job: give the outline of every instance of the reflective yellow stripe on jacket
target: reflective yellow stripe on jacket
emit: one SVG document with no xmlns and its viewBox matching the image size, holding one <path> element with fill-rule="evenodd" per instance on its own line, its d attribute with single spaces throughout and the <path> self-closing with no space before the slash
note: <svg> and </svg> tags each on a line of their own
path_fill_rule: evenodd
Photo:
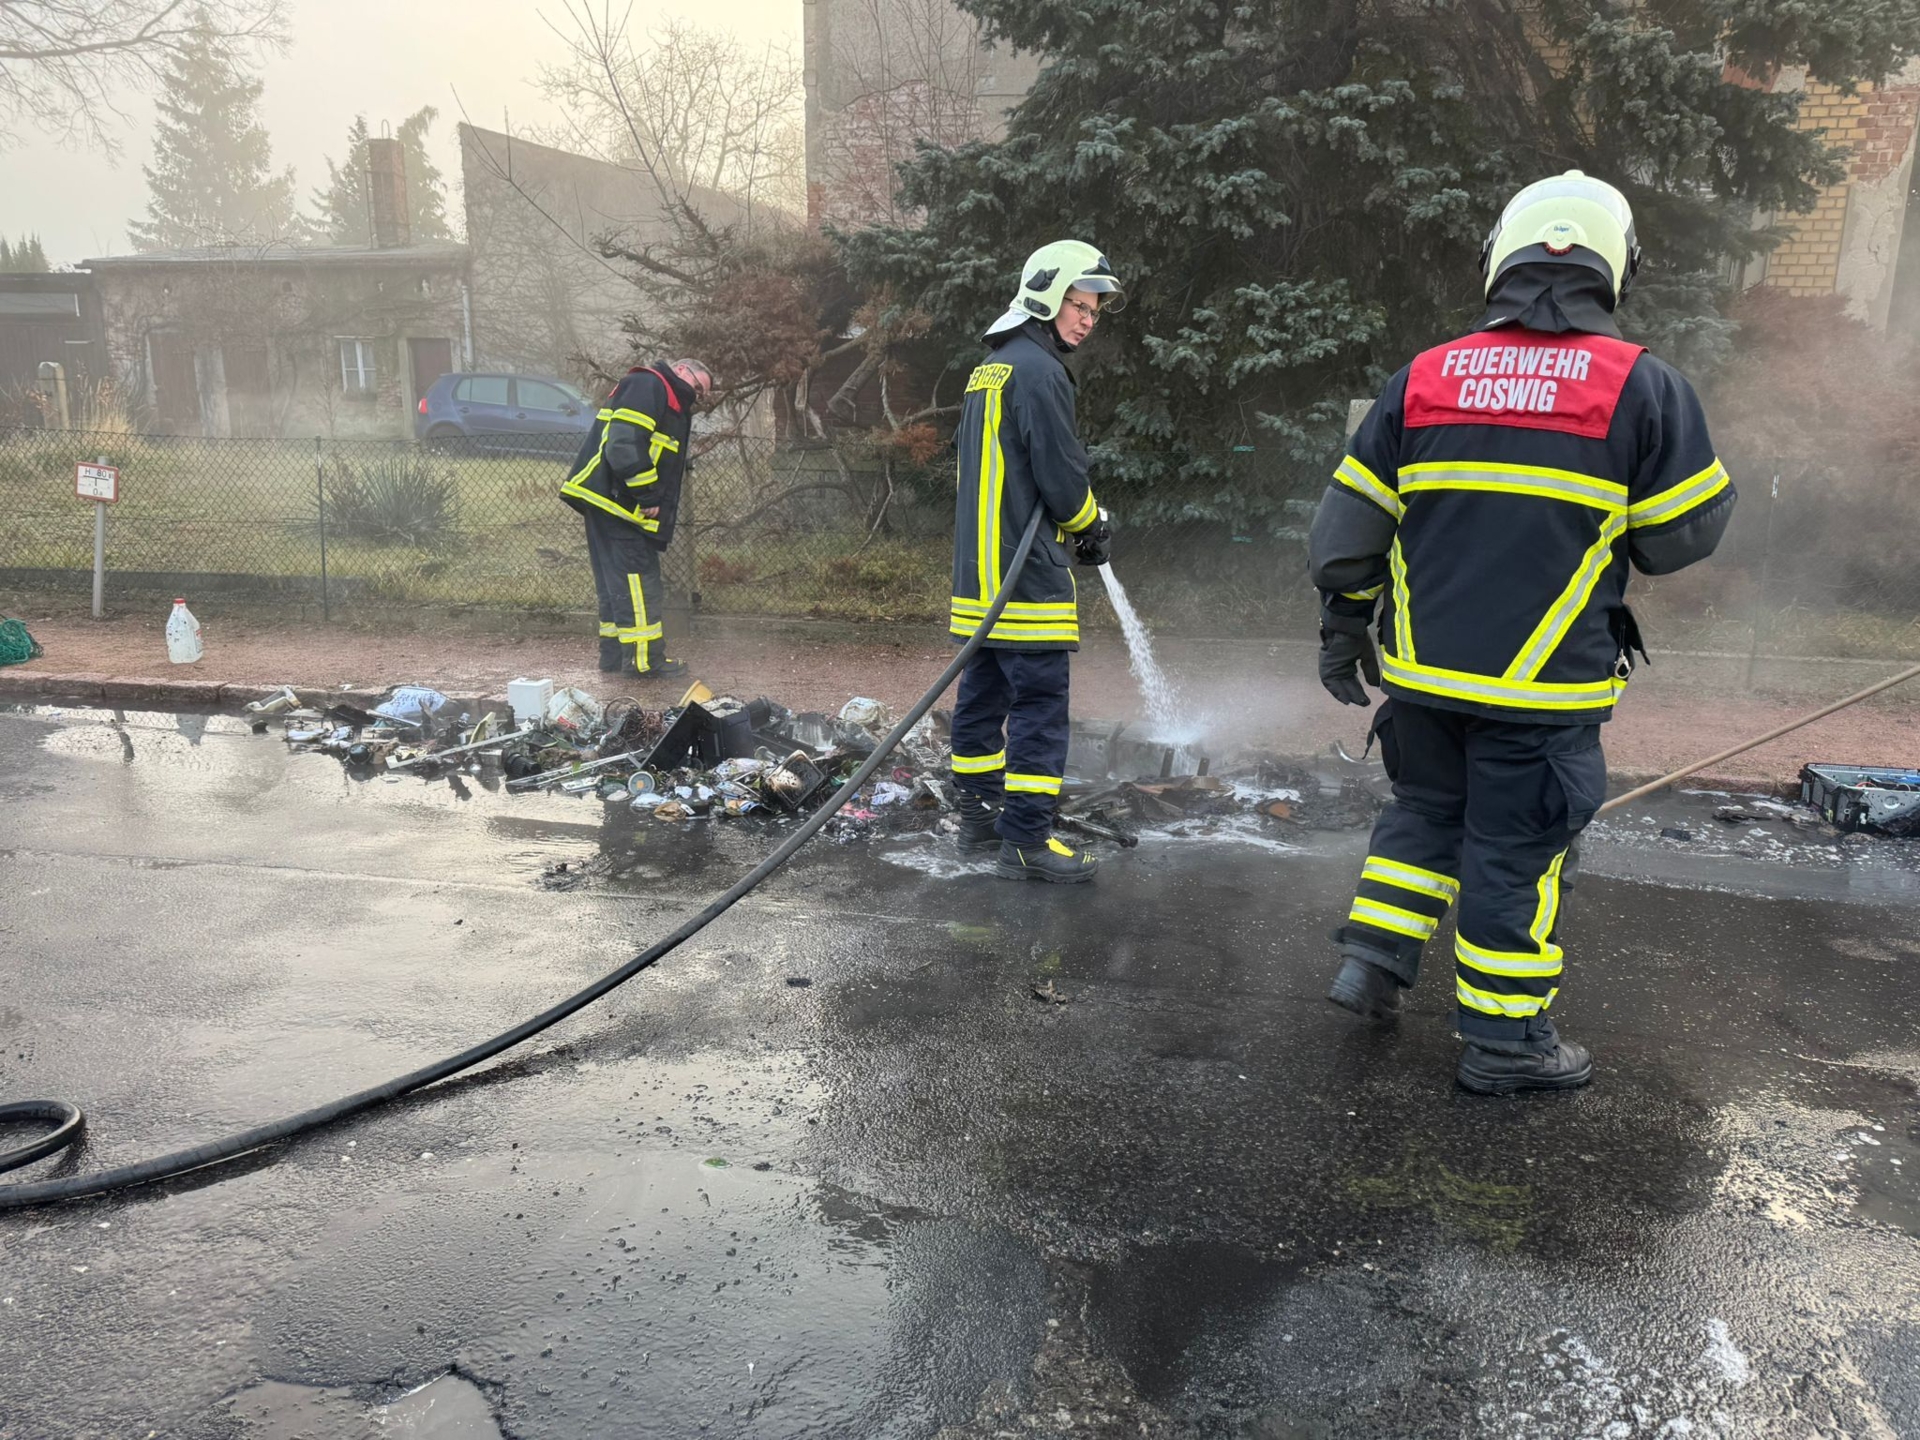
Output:
<svg viewBox="0 0 1920 1440">
<path fill-rule="evenodd" d="M 1003 392 L 999 384 L 985 390 L 983 433 L 977 501 L 978 510 L 976 535 L 979 595 L 982 613 L 997 593 L 1000 577 L 1000 519 L 1004 466 L 1000 437 Z"/>
<path fill-rule="evenodd" d="M 1628 524 L 1635 528 L 1660 524 L 1679 518 L 1716 497 L 1732 482 L 1720 461 L 1716 458 L 1713 464 L 1675 486 L 1632 505 L 1628 511 Z"/>
<path fill-rule="evenodd" d="M 601 423 L 601 435 L 592 460 L 562 485 L 561 494 L 573 497 L 650 533 L 658 533 L 659 520 L 639 513 L 643 507 L 624 507 L 591 489 L 585 483 L 603 463 L 611 422 L 616 419 L 638 424 L 649 430 L 654 430 L 653 422 L 638 411 L 602 409 L 597 417 Z M 656 434 L 654 438 L 654 457 L 656 466 L 663 439 L 666 448 L 678 451 L 678 445 L 669 438 Z M 657 476 L 657 471 L 648 471 L 644 482 L 638 477 L 632 483 L 651 483 Z"/>
<path fill-rule="evenodd" d="M 1627 682 L 1610 677 L 1598 682 L 1575 684 L 1518 681 L 1444 669 L 1408 661 L 1384 653 L 1379 656 L 1383 679 L 1406 688 L 1440 696 L 1520 709 L 1551 710 L 1605 709 L 1615 703 Z"/>
<path fill-rule="evenodd" d="M 1404 513 L 1404 505 L 1393 489 L 1379 480 L 1377 476 L 1354 456 L 1346 455 L 1335 470 L 1335 480 L 1376 504 L 1398 520 Z"/>
<path fill-rule="evenodd" d="M 1072 601 L 1042 603 L 1010 601 L 989 633 L 989 639 L 1058 642 L 1078 642 L 1077 604 Z M 951 598 L 950 633 L 965 637 L 973 635 L 984 618 L 990 602 L 957 596 Z"/>
<path fill-rule="evenodd" d="M 1088 529 L 1098 516 L 1098 506 L 1090 485 L 1083 505 L 1070 520 L 1059 528 L 1068 533 L 1077 533 Z"/>
<path fill-rule="evenodd" d="M 1399 495 L 1446 490 L 1517 494 L 1573 502 L 1614 514 L 1627 510 L 1628 490 L 1624 485 L 1575 472 L 1510 464 L 1463 462 L 1424 462 L 1399 468 Z"/>
<path fill-rule="evenodd" d="M 1585 553 L 1576 572 L 1505 671 L 1502 679 L 1526 681 L 1534 680 L 1589 602 L 1600 577 L 1612 561 L 1612 545 L 1626 529 L 1627 521 L 1623 514 L 1616 512 L 1607 516 L 1596 539 Z"/>
</svg>

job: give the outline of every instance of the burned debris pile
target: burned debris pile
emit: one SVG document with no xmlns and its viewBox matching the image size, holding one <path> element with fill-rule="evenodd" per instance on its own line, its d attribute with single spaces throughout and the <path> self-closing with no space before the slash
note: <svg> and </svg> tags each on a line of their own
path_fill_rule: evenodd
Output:
<svg viewBox="0 0 1920 1440">
<path fill-rule="evenodd" d="M 607 701 L 544 681 L 515 681 L 505 705 L 461 704 L 426 686 L 400 686 L 369 707 L 347 702 L 304 704 L 290 688 L 246 707 L 256 733 L 280 724 L 285 742 L 297 751 L 333 755 L 357 779 L 486 777 L 512 795 L 542 792 L 594 797 L 666 823 L 755 818 L 778 823 L 807 814 L 841 790 L 896 722 L 887 705 L 856 696 L 834 713 L 794 712 L 773 700 L 717 695 L 698 682 L 665 710 L 651 710 L 628 696 Z M 1136 737 L 1124 723 L 1077 723 L 1058 815 L 1060 829 L 1089 840 L 1132 848 L 1143 831 L 1202 836 L 1251 821 L 1279 833 L 1370 824 L 1381 799 L 1356 766 L 1332 775 L 1277 759 L 1256 757 L 1216 775 L 1209 758 L 1193 748 Z M 827 832 L 841 839 L 955 828 L 947 715 L 936 710 L 913 727 L 886 764 L 834 818 Z"/>
<path fill-rule="evenodd" d="M 887 708 L 863 697 L 848 702 L 836 716 L 792 712 L 771 700 L 717 696 L 697 682 L 668 710 L 650 710 L 628 696 L 603 703 L 575 688 L 556 689 L 544 682 L 517 682 L 509 691 L 509 714 L 486 708 L 479 716 L 426 687 L 404 686 L 370 710 L 346 702 L 306 708 L 290 690 L 248 707 L 257 732 L 280 719 L 286 742 L 297 750 L 335 755 L 359 778 L 498 774 L 511 795 L 541 791 L 594 796 L 667 822 L 751 816 L 786 818 L 809 812 L 844 784 L 894 722 Z M 944 777 L 949 755 L 944 731 L 930 715 L 895 751 L 896 763 L 854 797 L 837 822 L 872 827 L 899 812 L 923 818 L 887 828 L 924 828 L 925 818 L 952 808 Z"/>
</svg>

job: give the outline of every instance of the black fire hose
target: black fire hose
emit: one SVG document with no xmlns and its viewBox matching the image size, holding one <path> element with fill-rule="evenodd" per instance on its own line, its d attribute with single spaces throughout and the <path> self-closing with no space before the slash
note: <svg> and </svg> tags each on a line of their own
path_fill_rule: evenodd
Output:
<svg viewBox="0 0 1920 1440">
<path fill-rule="evenodd" d="M 1005 607 L 1014 582 L 1026 564 L 1045 512 L 1037 506 L 997 593 L 980 624 L 933 686 L 919 699 L 841 789 L 766 858 L 698 914 L 628 962 L 552 1008 L 458 1054 L 375 1087 L 265 1125 L 156 1158 L 91 1175 L 0 1186 L 0 1211 L 89 1197 L 167 1179 L 283 1141 L 441 1081 L 520 1044 L 623 985 L 709 925 L 780 867 L 826 823 L 866 781 L 954 680 L 981 645 Z M 0 1168 L 29 1163 L 78 1138 L 85 1124 L 79 1109 L 63 1102 L 25 1102 L 0 1109 L 0 1122 L 58 1119 L 61 1128 L 19 1150 L 0 1156 Z"/>
<path fill-rule="evenodd" d="M 85 1131 L 85 1115 L 76 1105 L 61 1101 L 23 1101 L 0 1104 L 0 1125 L 11 1124 L 52 1123 L 56 1128 L 26 1144 L 0 1153 L 0 1172 L 21 1167 L 53 1153 L 78 1140 Z"/>
</svg>

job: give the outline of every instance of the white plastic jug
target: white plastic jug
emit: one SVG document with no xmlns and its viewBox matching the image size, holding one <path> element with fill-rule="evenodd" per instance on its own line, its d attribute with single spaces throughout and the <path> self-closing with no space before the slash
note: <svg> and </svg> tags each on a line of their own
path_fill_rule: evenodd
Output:
<svg viewBox="0 0 1920 1440">
<path fill-rule="evenodd" d="M 202 657 L 204 652 L 199 622 L 188 609 L 184 598 L 176 598 L 165 631 L 169 657 L 173 664 L 197 663 Z"/>
</svg>

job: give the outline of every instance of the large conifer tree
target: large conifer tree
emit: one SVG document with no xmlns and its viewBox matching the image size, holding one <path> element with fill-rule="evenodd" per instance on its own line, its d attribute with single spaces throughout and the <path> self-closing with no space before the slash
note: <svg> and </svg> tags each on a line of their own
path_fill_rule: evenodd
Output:
<svg viewBox="0 0 1920 1440">
<path fill-rule="evenodd" d="M 348 131 L 344 164 L 328 158 L 329 183 L 313 193 L 315 231 L 335 245 L 363 245 L 369 242 L 370 226 L 367 191 L 366 145 L 370 132 L 366 116 L 356 116 Z M 438 113 L 435 107 L 425 106 L 403 121 L 396 132 L 405 160 L 412 240 L 450 240 L 451 232 L 445 209 L 446 184 L 427 147 L 427 138 Z"/>
<path fill-rule="evenodd" d="M 329 174 L 328 184 L 313 191 L 312 201 L 315 211 L 312 226 L 315 239 L 341 246 L 366 245 L 370 239 L 366 147 L 370 132 L 365 115 L 356 115 L 347 132 L 345 162 L 339 165 L 330 155 L 325 160 Z"/>
<path fill-rule="evenodd" d="M 158 108 L 153 164 L 143 168 L 151 190 L 148 215 L 128 226 L 135 245 L 142 250 L 234 243 L 255 245 L 290 237 L 294 227 L 293 173 L 272 171 L 270 139 L 256 116 L 262 83 L 246 74 L 210 25 L 203 22 L 180 52 L 169 57 Z"/>
<path fill-rule="evenodd" d="M 0 273 L 45 273 L 50 269 L 40 238 L 37 234 L 22 235 L 18 244 L 10 243 L 4 236 L 0 236 Z"/>
<path fill-rule="evenodd" d="M 1622 322 L 1678 363 L 1699 367 L 1723 354 L 1729 328 L 1716 311 L 1731 263 L 1770 240 L 1754 219 L 1804 209 L 1839 172 L 1822 139 L 1794 127 L 1798 101 L 1745 78 L 1804 63 L 1816 78 L 1843 83 L 1887 74 L 1920 48 L 1920 8 L 1906 0 L 1649 0 L 1633 8 L 1580 0 L 958 0 L 999 42 L 1052 58 L 1000 141 L 924 152 L 902 171 L 903 198 L 925 221 L 845 237 L 853 273 L 926 310 L 954 360 L 970 364 L 979 330 L 1012 296 L 1020 260 L 1041 242 L 1072 235 L 1098 243 L 1131 286 L 1132 305 L 1095 334 L 1101 376 L 1082 404 L 1086 427 L 1136 517 L 1154 513 L 1149 481 L 1183 475 L 1182 505 L 1284 526 L 1279 470 L 1316 495 L 1349 397 L 1374 394 L 1392 369 L 1470 321 L 1479 304 L 1478 248 L 1503 199 L 1531 179 L 1576 167 L 1617 182 L 1634 202 L 1648 261 Z M 1264 453 L 1257 468 L 1231 459 L 1236 443 Z"/>
</svg>

